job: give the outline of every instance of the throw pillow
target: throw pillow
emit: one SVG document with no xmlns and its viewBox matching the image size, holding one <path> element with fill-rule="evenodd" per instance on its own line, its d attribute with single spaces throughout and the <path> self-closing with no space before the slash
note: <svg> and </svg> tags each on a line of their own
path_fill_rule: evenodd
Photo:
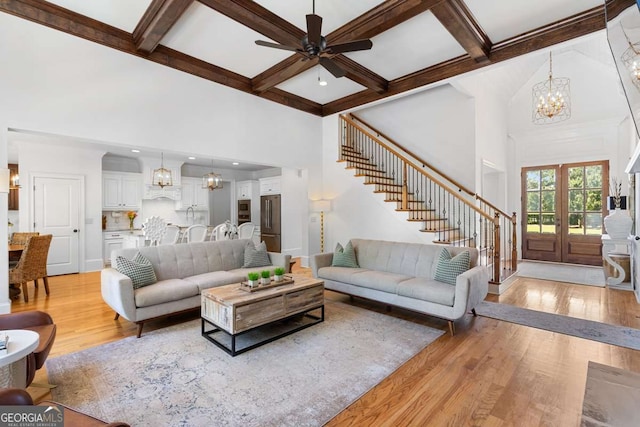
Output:
<svg viewBox="0 0 640 427">
<path fill-rule="evenodd" d="M 448 284 L 455 285 L 457 276 L 462 273 L 468 270 L 470 266 L 470 256 L 469 251 L 462 252 L 452 258 L 450 253 L 446 248 L 442 248 L 436 267 L 435 272 L 434 279 Z"/>
<path fill-rule="evenodd" d="M 333 254 L 332 262 L 332 266 L 354 268 L 359 268 L 356 257 L 355 251 L 350 240 L 343 249 L 342 244 L 338 243 Z"/>
<path fill-rule="evenodd" d="M 138 252 L 132 261 L 122 256 L 117 256 L 116 261 L 116 267 L 117 271 L 127 276 L 131 279 L 134 289 L 138 289 L 142 287 L 156 283 L 157 279 L 152 265 L 150 261 Z"/>
<path fill-rule="evenodd" d="M 243 268 L 249 268 L 266 266 L 270 266 L 271 262 L 267 251 L 265 242 L 261 242 L 259 245 L 255 246 L 250 242 L 245 248 L 244 257 L 244 263 Z"/>
</svg>

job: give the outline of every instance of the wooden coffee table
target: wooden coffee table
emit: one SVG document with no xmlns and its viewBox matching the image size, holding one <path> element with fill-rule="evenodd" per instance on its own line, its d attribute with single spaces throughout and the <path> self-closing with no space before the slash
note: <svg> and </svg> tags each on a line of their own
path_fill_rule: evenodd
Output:
<svg viewBox="0 0 640 427">
<path fill-rule="evenodd" d="M 202 302 L 201 307 L 202 335 L 232 356 L 237 355 L 324 321 L 324 281 L 303 276 L 293 275 L 294 283 L 251 292 L 241 290 L 239 283 L 208 289 L 201 293 Z M 282 322 L 275 334 L 265 333 L 266 337 L 238 348 L 237 337 L 255 331 L 260 327 L 272 325 Z M 228 345 L 214 336 L 221 333 L 231 338 L 227 340 Z M 297 317 L 299 321 L 292 321 L 289 328 L 284 321 Z M 212 325 L 213 329 L 207 330 L 207 324 Z M 319 311 L 319 315 L 310 312 Z"/>
</svg>

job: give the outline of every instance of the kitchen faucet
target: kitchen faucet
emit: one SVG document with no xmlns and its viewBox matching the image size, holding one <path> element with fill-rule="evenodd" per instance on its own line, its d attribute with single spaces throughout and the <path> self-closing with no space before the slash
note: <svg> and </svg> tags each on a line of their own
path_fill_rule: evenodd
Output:
<svg viewBox="0 0 640 427">
<path fill-rule="evenodd" d="M 191 206 L 189 206 L 186 210 L 186 214 L 187 222 L 189 219 L 189 210 L 191 210 L 192 216 L 192 223 L 195 223 L 195 212 L 193 207 Z"/>
</svg>

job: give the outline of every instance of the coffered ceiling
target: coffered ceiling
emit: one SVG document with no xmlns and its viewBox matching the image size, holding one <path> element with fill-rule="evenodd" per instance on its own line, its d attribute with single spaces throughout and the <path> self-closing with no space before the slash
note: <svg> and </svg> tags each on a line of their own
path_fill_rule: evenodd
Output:
<svg viewBox="0 0 640 427">
<path fill-rule="evenodd" d="M 0 0 L 1 11 L 221 84 L 313 114 L 324 116 L 413 89 L 603 29 L 605 25 L 603 0 L 372 0 L 315 0 L 315 13 L 323 18 L 322 33 L 330 44 L 365 38 L 372 39 L 373 49 L 336 55 L 332 58 L 346 73 L 345 77 L 335 78 L 314 59 L 304 61 L 301 54 L 255 45 L 255 39 L 298 46 L 306 31 L 305 15 L 312 13 L 312 0 L 51 0 Z M 616 14 L 633 4 L 635 0 L 609 0 Z M 328 86 L 318 86 L 318 79 L 327 80 Z"/>
</svg>

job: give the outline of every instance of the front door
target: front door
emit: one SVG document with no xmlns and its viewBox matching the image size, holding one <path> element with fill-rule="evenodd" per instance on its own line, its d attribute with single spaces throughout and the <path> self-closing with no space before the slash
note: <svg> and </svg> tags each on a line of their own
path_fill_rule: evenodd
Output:
<svg viewBox="0 0 640 427">
<path fill-rule="evenodd" d="M 79 179 L 69 178 L 43 177 L 34 177 L 34 230 L 42 234 L 53 234 L 47 262 L 47 274 L 54 275 L 75 273 L 79 272 L 79 244 L 80 200 L 81 183 Z"/>
<path fill-rule="evenodd" d="M 522 168 L 522 209 L 524 216 L 522 231 L 522 259 L 529 259 L 592 265 L 601 265 L 601 236 L 603 229 L 605 191 L 608 187 L 608 161 L 591 162 Z"/>
</svg>

